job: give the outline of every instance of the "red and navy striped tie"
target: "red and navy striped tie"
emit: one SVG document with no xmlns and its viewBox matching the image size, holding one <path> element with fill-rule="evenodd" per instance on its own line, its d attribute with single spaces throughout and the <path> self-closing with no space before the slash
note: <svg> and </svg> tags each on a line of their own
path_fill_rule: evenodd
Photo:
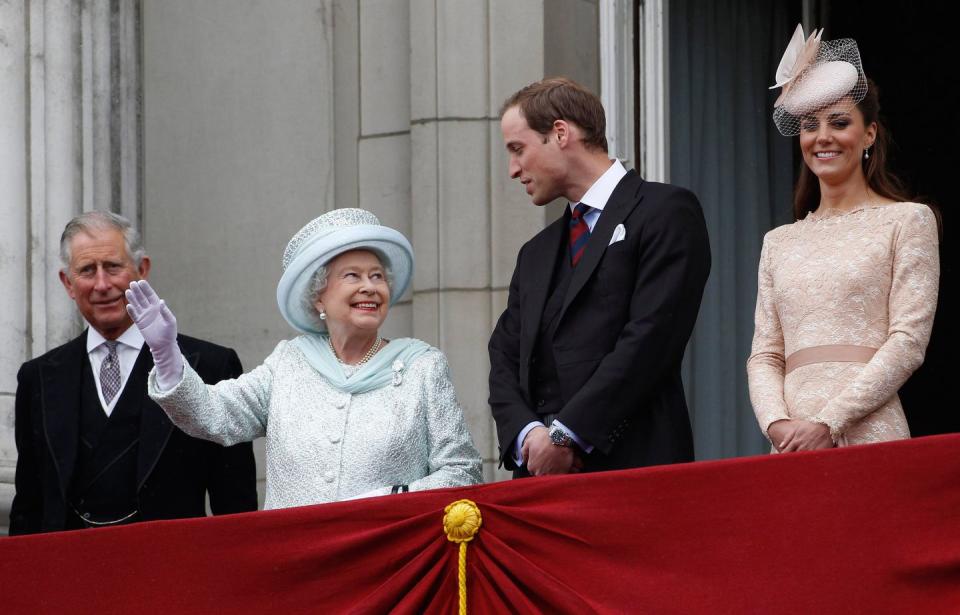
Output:
<svg viewBox="0 0 960 615">
<path fill-rule="evenodd" d="M 590 236 L 590 231 L 589 227 L 584 219 L 585 214 L 592 208 L 584 203 L 579 203 L 574 207 L 570 221 L 569 234 L 569 245 L 571 261 L 572 266 L 576 266 L 583 255 Z"/>
</svg>

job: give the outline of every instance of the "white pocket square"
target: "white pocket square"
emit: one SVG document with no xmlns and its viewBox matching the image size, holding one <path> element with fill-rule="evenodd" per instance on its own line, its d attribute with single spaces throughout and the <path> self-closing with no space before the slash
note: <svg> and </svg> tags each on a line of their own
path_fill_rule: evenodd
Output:
<svg viewBox="0 0 960 615">
<path fill-rule="evenodd" d="M 625 228 L 623 224 L 618 224 L 616 227 L 608 244 L 608 246 L 623 240 L 626 236 L 626 232 Z"/>
</svg>

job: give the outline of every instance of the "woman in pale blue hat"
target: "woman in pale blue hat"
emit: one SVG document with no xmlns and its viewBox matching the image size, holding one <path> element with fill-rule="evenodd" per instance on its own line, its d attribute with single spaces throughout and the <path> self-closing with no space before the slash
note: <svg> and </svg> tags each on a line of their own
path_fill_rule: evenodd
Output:
<svg viewBox="0 0 960 615">
<path fill-rule="evenodd" d="M 391 306 L 409 288 L 413 262 L 412 248 L 403 234 L 382 225 L 372 213 L 359 209 L 337 209 L 316 218 L 295 234 L 286 247 L 276 298 L 283 317 L 303 335 L 280 343 L 263 364 L 236 379 L 207 386 L 183 358 L 176 343 L 176 318 L 146 282 L 133 282 L 128 292 L 128 310 L 147 341 L 156 362 L 149 380 L 149 394 L 186 433 L 227 445 L 266 436 L 266 508 L 281 508 L 434 488 L 474 484 L 481 481 L 481 460 L 465 424 L 443 353 L 422 341 L 409 338 L 386 340 L 378 332 Z"/>
</svg>

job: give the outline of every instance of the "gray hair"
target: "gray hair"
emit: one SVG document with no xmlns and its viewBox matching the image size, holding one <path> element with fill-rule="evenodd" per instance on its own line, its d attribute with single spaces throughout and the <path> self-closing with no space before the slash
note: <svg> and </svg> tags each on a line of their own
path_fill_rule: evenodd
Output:
<svg viewBox="0 0 960 615">
<path fill-rule="evenodd" d="M 327 265 L 320 265 L 311 277 L 306 291 L 302 299 L 305 312 L 310 315 L 314 325 L 321 329 L 326 329 L 325 322 L 319 318 L 319 313 L 315 305 L 320 295 L 325 289 L 327 285 L 329 272 Z M 383 267 L 386 280 L 392 296 L 394 280 L 392 272 L 390 268 L 383 264 L 383 259 L 379 253 L 370 251 L 379 259 Z"/>
<path fill-rule="evenodd" d="M 123 235 L 127 254 L 139 269 L 145 254 L 145 250 L 141 240 L 140 233 L 136 230 L 128 219 L 121 215 L 112 212 L 101 210 L 93 210 L 81 214 L 75 217 L 68 222 L 61 236 L 60 243 L 60 258 L 65 270 L 68 270 L 71 259 L 71 243 L 74 237 L 82 232 L 90 234 L 94 230 L 117 230 Z"/>
</svg>

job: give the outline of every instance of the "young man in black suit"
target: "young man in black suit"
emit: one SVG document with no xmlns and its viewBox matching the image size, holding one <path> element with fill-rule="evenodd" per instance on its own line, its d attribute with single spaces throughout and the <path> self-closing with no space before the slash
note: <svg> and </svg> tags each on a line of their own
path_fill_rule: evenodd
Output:
<svg viewBox="0 0 960 615">
<path fill-rule="evenodd" d="M 21 366 L 15 403 L 15 434 L 18 456 L 10 525 L 10 535 L 114 525 L 138 521 L 204 516 L 206 494 L 215 515 L 257 510 L 255 463 L 250 443 L 227 448 L 190 437 L 179 430 L 147 395 L 146 378 L 153 365 L 151 354 L 126 311 L 125 291 L 132 280 L 146 279 L 151 268 L 135 230 L 123 216 L 95 210 L 70 220 L 61 238 L 62 284 L 89 326 L 79 337 Z M 209 384 L 243 373 L 236 351 L 182 335 L 178 340 L 186 358 Z"/>
<path fill-rule="evenodd" d="M 534 82 L 507 99 L 500 113 L 511 178 L 520 180 L 536 206 L 564 197 L 569 203 L 563 217 L 545 228 L 521 248 L 509 291 L 508 303 L 490 339 L 490 403 L 497 426 L 501 461 L 518 476 L 618 469 L 693 460 L 693 441 L 680 374 L 682 355 L 694 325 L 710 267 L 709 243 L 702 211 L 694 194 L 681 188 L 647 181 L 607 156 L 604 110 L 597 96 L 564 77 Z"/>
</svg>

